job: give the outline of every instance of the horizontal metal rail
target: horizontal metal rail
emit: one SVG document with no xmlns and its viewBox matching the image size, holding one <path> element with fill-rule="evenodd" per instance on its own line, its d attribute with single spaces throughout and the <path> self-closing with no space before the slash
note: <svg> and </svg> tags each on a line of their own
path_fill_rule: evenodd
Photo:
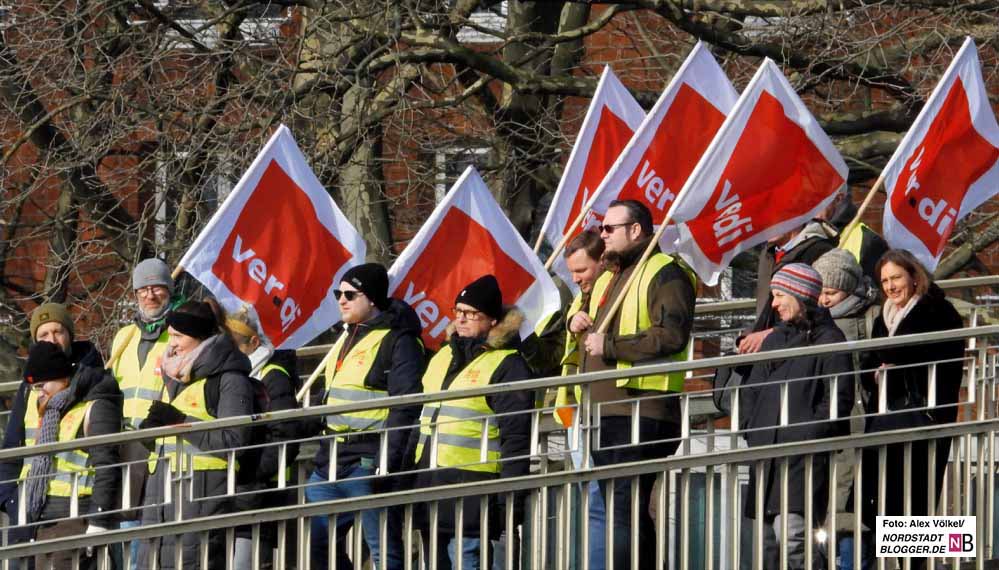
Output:
<svg viewBox="0 0 999 570">
<path fill-rule="evenodd" d="M 695 314 L 700 315 L 755 309 L 757 301 L 750 298 L 697 304 L 695 308 Z M 940 288 L 946 291 L 957 289 L 988 286 L 999 286 L 999 275 L 941 280 L 935 282 Z"/>
<path fill-rule="evenodd" d="M 992 419 L 831 438 L 738 449 L 717 450 L 709 454 L 676 455 L 666 458 L 569 471 L 561 471 L 503 479 L 425 488 L 321 502 L 291 505 L 139 527 L 126 530 L 111 530 L 99 534 L 75 536 L 8 546 L 0 550 L 0 560 L 20 558 L 62 550 L 94 547 L 137 539 L 144 539 L 229 528 L 242 525 L 283 521 L 307 517 L 321 516 L 467 497 L 512 493 L 588 482 L 592 480 L 627 479 L 641 475 L 672 471 L 701 469 L 723 465 L 735 465 L 802 455 L 810 455 L 926 440 L 989 433 L 999 430 L 999 419 Z"/>
<path fill-rule="evenodd" d="M 91 446 L 115 444 L 229 428 L 244 427 L 284 421 L 305 419 L 367 410 L 416 405 L 476 397 L 587 384 L 608 380 L 658 374 L 737 366 L 807 356 L 816 356 L 848 352 L 863 352 L 875 349 L 995 336 L 999 336 L 999 324 L 910 335 L 802 347 L 749 354 L 709 358 L 693 361 L 669 362 L 636 366 L 629 369 L 592 372 L 569 376 L 558 376 L 491 385 L 474 388 L 388 397 L 375 400 L 338 405 L 322 405 L 243 416 L 235 416 L 207 421 L 90 437 L 23 448 L 0 450 L 0 461 L 9 460 Z"/>
</svg>

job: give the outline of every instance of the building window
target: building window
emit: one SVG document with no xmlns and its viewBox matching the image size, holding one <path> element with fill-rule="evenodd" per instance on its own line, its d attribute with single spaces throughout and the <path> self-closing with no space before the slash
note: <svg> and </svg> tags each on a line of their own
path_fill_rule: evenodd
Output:
<svg viewBox="0 0 999 570">
<path fill-rule="evenodd" d="M 435 203 L 439 205 L 458 178 L 468 166 L 475 166 L 481 172 L 486 163 L 488 156 L 489 149 L 484 147 L 475 147 L 471 148 L 460 148 L 448 149 L 435 153 Z"/>
<path fill-rule="evenodd" d="M 465 26 L 460 29 L 457 35 L 458 41 L 464 43 L 491 43 L 500 42 L 502 33 L 506 29 L 508 10 L 508 2 L 505 0 L 488 7 L 475 9 L 470 15 L 469 19 L 473 26 Z M 492 34 L 482 30 L 483 28 L 497 33 Z"/>
<path fill-rule="evenodd" d="M 212 48 L 218 44 L 219 37 L 212 16 L 201 8 L 201 0 L 154 0 L 153 5 L 180 26 L 187 30 L 204 46 Z M 247 15 L 240 25 L 240 29 L 245 42 L 252 46 L 270 46 L 280 35 L 280 28 L 288 19 L 288 11 L 287 7 L 267 2 L 245 7 Z M 193 47 L 189 39 L 174 29 L 170 29 L 166 31 L 168 40 L 174 47 L 184 49 Z M 226 9 L 225 5 L 215 0 L 220 9 Z M 132 22 L 138 24 L 146 24 L 148 20 Z"/>
<path fill-rule="evenodd" d="M 200 209 L 213 214 L 228 196 L 234 187 L 234 179 L 229 171 L 221 167 L 210 173 L 202 180 L 192 180 L 189 173 L 186 177 L 183 173 L 188 167 L 189 152 L 175 152 L 173 153 L 161 153 L 156 162 L 154 199 L 155 203 L 154 225 L 155 243 L 159 245 L 167 245 L 173 238 L 181 198 L 185 188 L 200 186 L 202 191 L 194 193 L 199 199 Z"/>
</svg>

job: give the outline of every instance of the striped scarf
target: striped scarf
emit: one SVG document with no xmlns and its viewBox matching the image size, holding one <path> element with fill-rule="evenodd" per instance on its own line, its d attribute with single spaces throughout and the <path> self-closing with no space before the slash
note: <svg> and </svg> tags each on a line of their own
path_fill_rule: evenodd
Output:
<svg viewBox="0 0 999 570">
<path fill-rule="evenodd" d="M 28 522 L 38 521 L 47 498 L 48 484 L 54 474 L 52 455 L 38 455 L 30 458 L 31 463 L 26 483 L 27 509 Z M 65 389 L 50 398 L 42 417 L 35 444 L 44 444 L 56 442 L 58 438 L 61 418 L 72 402 L 72 390 Z"/>
</svg>

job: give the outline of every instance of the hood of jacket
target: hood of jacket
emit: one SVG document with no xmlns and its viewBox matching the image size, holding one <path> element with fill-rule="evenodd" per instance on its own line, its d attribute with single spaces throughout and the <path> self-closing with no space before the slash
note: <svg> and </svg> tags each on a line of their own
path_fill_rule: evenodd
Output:
<svg viewBox="0 0 999 570">
<path fill-rule="evenodd" d="M 94 344 L 89 341 L 73 341 L 71 345 L 71 350 L 70 357 L 75 366 L 84 366 L 102 368 L 104 363 L 102 356 Z"/>
<path fill-rule="evenodd" d="M 453 362 L 460 366 L 477 356 L 481 351 L 507 349 L 519 349 L 521 343 L 519 335 L 519 329 L 525 318 L 524 313 L 518 308 L 514 306 L 505 307 L 504 316 L 489 331 L 484 337 L 466 338 L 458 336 L 453 321 L 447 328 L 449 343 L 452 349 Z"/>
<path fill-rule="evenodd" d="M 240 351 L 232 339 L 228 335 L 222 334 L 215 337 L 215 342 L 200 354 L 192 364 L 190 378 L 196 380 L 212 377 L 227 372 L 235 372 L 248 375 L 251 370 L 250 359 Z"/>
<path fill-rule="evenodd" d="M 93 401 L 103 399 L 119 401 L 123 401 L 123 395 L 114 377 L 104 368 L 86 366 L 79 368 L 72 378 L 68 388 L 73 394 L 72 398 L 74 402 Z"/>
<path fill-rule="evenodd" d="M 362 325 L 375 329 L 381 329 L 388 328 L 396 331 L 409 333 L 419 336 L 422 332 L 422 324 L 415 310 L 408 304 L 401 300 L 394 298 L 390 298 L 388 307 L 377 316 Z"/>
</svg>

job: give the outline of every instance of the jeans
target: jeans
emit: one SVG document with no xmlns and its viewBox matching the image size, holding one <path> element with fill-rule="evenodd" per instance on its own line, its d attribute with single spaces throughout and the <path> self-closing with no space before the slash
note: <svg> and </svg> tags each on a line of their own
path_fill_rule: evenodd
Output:
<svg viewBox="0 0 999 570">
<path fill-rule="evenodd" d="M 140 540 L 134 540 L 129 543 L 130 558 L 130 562 L 128 570 L 136 570 L 138 561 L 138 553 Z M 131 520 L 122 522 L 118 524 L 120 529 L 130 529 L 139 527 L 142 522 L 138 520 Z"/>
<path fill-rule="evenodd" d="M 457 568 L 457 541 L 454 535 L 438 535 L 438 548 L 436 554 L 436 561 L 438 570 L 445 570 Z M 461 551 L 462 570 L 481 570 L 489 565 L 481 565 L 481 539 L 476 537 L 462 538 Z M 429 540 L 424 540 L 423 547 L 429 565 L 429 557 L 433 555 L 429 550 Z M 497 548 L 496 541 L 491 541 L 490 549 Z M 490 550 L 490 558 L 496 559 L 495 553 Z M 519 567 L 515 562 L 514 567 Z"/>
<path fill-rule="evenodd" d="M 588 485 L 580 485 L 580 492 L 589 492 L 589 570 L 603 570 L 605 566 L 606 549 L 605 544 L 605 534 L 606 516 L 604 500 L 599 485 L 597 481 L 590 481 Z M 575 469 L 581 469 L 583 465 L 582 449 L 577 449 L 570 453 Z M 567 431 L 567 441 L 575 441 L 575 435 L 571 426 Z"/>
<path fill-rule="evenodd" d="M 662 458 L 672 455 L 678 446 L 679 426 L 672 423 L 644 417 L 639 419 L 639 442 L 656 441 L 648 444 L 627 445 L 631 440 L 631 418 L 626 416 L 601 417 L 600 438 L 600 448 L 620 445 L 624 446 L 616 449 L 597 449 L 592 452 L 594 464 L 600 466 Z M 617 569 L 631 568 L 631 478 L 613 480 L 613 488 L 609 488 L 611 480 L 600 480 L 600 489 L 604 496 L 609 492 L 614 492 L 614 509 L 606 515 L 613 524 L 613 545 L 606 545 L 612 549 L 613 567 Z M 655 564 L 656 526 L 647 509 L 657 475 L 649 474 L 639 477 L 639 503 L 638 522 L 639 544 L 643 546 L 638 553 L 638 568 L 632 570 L 654 570 Z M 659 441 L 665 439 L 673 440 L 666 442 Z M 662 541 L 667 537 L 657 537 Z"/>
<path fill-rule="evenodd" d="M 606 516 L 604 500 L 599 485 L 597 481 L 589 481 L 588 490 L 590 503 L 589 508 L 589 570 L 604 570 L 606 551 L 605 538 Z"/>
<path fill-rule="evenodd" d="M 305 497 L 309 503 L 367 496 L 373 494 L 373 484 L 371 479 L 364 478 L 374 475 L 375 467 L 364 462 L 339 473 L 339 481 L 331 483 L 317 472 L 313 472 L 309 479 L 310 486 L 306 488 Z M 329 565 L 328 554 L 329 548 L 328 541 L 329 517 L 318 516 L 311 519 L 311 542 L 310 555 L 312 568 L 326 570 Z M 364 540 L 368 547 L 374 568 L 379 569 L 382 550 L 380 546 L 379 521 L 382 510 L 367 510 L 360 513 L 362 529 L 354 529 L 362 532 Z M 354 513 L 345 513 L 338 516 L 336 521 L 337 563 L 338 568 L 352 568 L 347 559 L 345 539 L 347 531 L 354 525 Z M 392 529 L 388 529 L 387 535 L 390 539 L 386 554 L 386 563 L 388 570 L 398 570 L 402 568 L 401 550 L 394 539 Z"/>
</svg>

